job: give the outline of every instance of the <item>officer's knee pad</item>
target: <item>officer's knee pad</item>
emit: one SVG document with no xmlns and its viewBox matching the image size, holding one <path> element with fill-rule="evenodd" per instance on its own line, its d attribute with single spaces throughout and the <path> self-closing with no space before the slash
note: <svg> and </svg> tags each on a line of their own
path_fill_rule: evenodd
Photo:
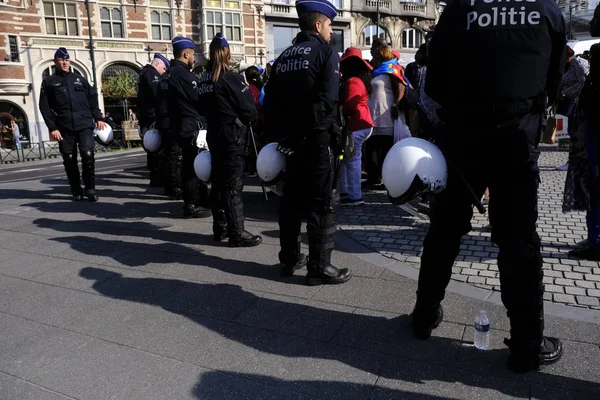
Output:
<svg viewBox="0 0 600 400">
<path fill-rule="evenodd" d="M 92 150 L 86 150 L 81 153 L 82 162 L 89 163 L 94 162 L 94 151 Z"/>
<path fill-rule="evenodd" d="M 74 154 L 69 153 L 67 154 L 63 153 L 62 156 L 64 165 L 65 164 L 70 164 L 74 162 L 75 158 L 73 155 Z"/>
</svg>

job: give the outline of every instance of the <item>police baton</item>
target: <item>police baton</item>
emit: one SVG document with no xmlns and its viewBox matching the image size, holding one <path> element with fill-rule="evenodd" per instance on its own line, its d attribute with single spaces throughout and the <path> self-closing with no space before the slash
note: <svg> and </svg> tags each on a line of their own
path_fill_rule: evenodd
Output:
<svg viewBox="0 0 600 400">
<path fill-rule="evenodd" d="M 466 179 L 462 173 L 450 159 L 446 159 L 447 164 L 449 168 L 455 173 L 456 177 L 458 177 L 464 188 L 467 192 L 471 198 L 473 204 L 477 209 L 480 214 L 486 214 L 486 209 L 483 205 L 481 201 L 474 192 L 471 186 Z"/>
<path fill-rule="evenodd" d="M 258 159 L 258 154 L 257 147 L 253 130 L 251 125 L 248 125 L 248 127 L 252 141 L 256 156 L 256 159 Z M 262 181 L 259 176 L 259 179 L 264 196 L 266 201 L 268 201 L 268 197 L 266 189 Z"/>
</svg>

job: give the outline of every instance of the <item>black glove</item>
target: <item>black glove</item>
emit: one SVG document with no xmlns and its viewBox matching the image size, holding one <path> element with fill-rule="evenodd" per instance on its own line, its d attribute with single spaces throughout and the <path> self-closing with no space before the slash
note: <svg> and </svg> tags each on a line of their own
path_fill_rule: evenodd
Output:
<svg viewBox="0 0 600 400">
<path fill-rule="evenodd" d="M 277 147 L 277 151 L 278 151 L 288 156 L 290 156 L 295 153 L 296 144 L 292 138 L 288 137 L 287 137 L 280 140 Z"/>
</svg>

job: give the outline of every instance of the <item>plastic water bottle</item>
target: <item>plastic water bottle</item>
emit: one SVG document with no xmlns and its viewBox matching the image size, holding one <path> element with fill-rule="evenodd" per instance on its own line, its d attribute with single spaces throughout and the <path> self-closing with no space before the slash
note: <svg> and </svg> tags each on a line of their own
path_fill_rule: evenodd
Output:
<svg viewBox="0 0 600 400">
<path fill-rule="evenodd" d="M 488 318 L 485 310 L 480 310 L 478 314 L 475 319 L 474 332 L 474 344 L 476 348 L 482 350 L 486 350 L 489 348 L 490 338 L 490 322 Z"/>
</svg>

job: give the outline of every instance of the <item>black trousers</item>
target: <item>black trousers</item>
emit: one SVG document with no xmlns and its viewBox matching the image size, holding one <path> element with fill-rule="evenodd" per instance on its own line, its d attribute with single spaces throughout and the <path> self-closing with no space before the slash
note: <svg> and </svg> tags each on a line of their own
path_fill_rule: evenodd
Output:
<svg viewBox="0 0 600 400">
<path fill-rule="evenodd" d="M 59 143 L 59 150 L 62 156 L 65 169 L 68 179 L 72 194 L 83 194 L 80 184 L 81 179 L 78 165 L 77 156 L 78 150 L 81 157 L 82 165 L 82 172 L 86 195 L 95 193 L 95 170 L 94 151 L 95 143 L 92 128 L 78 131 L 67 131 L 61 130 L 61 134 L 63 138 Z"/>
<path fill-rule="evenodd" d="M 382 168 L 385 157 L 393 145 L 393 136 L 389 135 L 372 135 L 364 144 L 365 148 L 366 160 L 365 167 L 367 174 L 367 178 L 369 182 L 381 182 L 382 178 Z"/>
<path fill-rule="evenodd" d="M 502 298 L 511 322 L 511 336 L 517 344 L 529 348 L 539 346 L 543 332 L 543 276 L 539 237 L 536 230 L 539 177 L 538 160 L 539 155 L 538 144 L 541 133 L 541 115 L 530 114 L 510 121 L 487 128 L 478 128 L 479 124 L 473 122 L 468 124 L 450 123 L 443 128 L 439 144 L 447 159 L 453 162 L 472 188 L 476 196 L 480 198 L 488 186 L 490 193 L 489 217 L 492 228 L 491 240 L 499 247 L 498 261 Z M 471 230 L 470 220 L 473 214 L 472 199 L 454 171 L 450 166 L 447 189 L 433 199 L 431 209 L 431 224 L 424 243 L 417 294 L 417 307 L 433 308 L 442 301 L 451 276 L 451 270 L 461 243 L 461 237 Z"/>
<path fill-rule="evenodd" d="M 198 153 L 197 147 L 192 143 L 193 139 L 192 137 L 182 136 L 177 136 L 176 142 L 181 150 L 182 158 L 182 196 L 185 205 L 190 205 L 206 207 L 210 205 L 208 194 L 208 187 L 200 181 L 196 175 L 194 169 L 194 160 Z"/>
<path fill-rule="evenodd" d="M 163 144 L 163 148 L 165 159 L 163 173 L 164 186 L 167 191 L 171 192 L 177 188 L 181 189 L 182 183 L 182 154 L 181 149 L 175 137 L 171 135 L 168 131 L 161 131 L 161 136 Z"/>
<path fill-rule="evenodd" d="M 213 216 L 213 229 L 214 233 L 219 233 L 227 231 L 230 237 L 239 237 L 244 231 L 244 216 L 242 199 L 245 149 L 243 145 L 237 146 L 233 145 L 222 149 L 211 147 L 211 162 L 212 166 L 211 177 L 211 208 Z"/>
<path fill-rule="evenodd" d="M 314 271 L 322 270 L 330 264 L 332 250 L 334 246 L 333 235 L 335 231 L 335 223 L 334 204 L 332 204 L 332 195 L 334 171 L 333 166 L 333 156 L 329 146 L 329 133 L 319 132 L 314 134 L 291 156 L 287 157 L 285 182 L 279 212 L 280 241 L 281 249 L 279 256 L 280 262 L 287 265 L 293 264 L 297 261 L 300 250 L 300 233 L 302 217 L 307 216 L 307 228 L 309 244 L 309 262 L 307 268 Z"/>
</svg>

